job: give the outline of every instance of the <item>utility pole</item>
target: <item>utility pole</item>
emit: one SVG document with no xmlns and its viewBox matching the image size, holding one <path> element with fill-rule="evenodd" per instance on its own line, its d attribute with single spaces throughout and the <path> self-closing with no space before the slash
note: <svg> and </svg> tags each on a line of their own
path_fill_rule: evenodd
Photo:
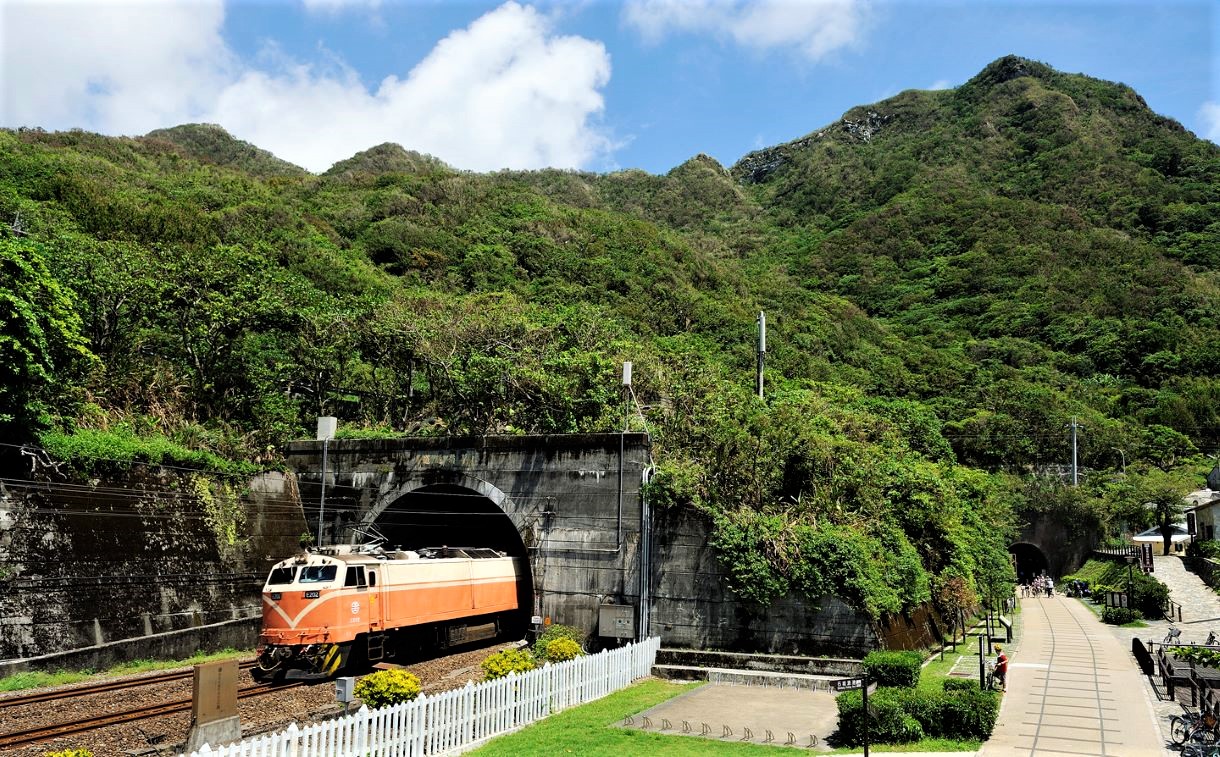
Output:
<svg viewBox="0 0 1220 757">
<path fill-rule="evenodd" d="M 324 417 L 319 416 L 317 420 L 317 439 L 323 441 L 321 488 L 318 521 L 318 532 L 316 545 L 321 548 L 323 535 L 325 506 L 325 496 L 327 472 L 327 457 L 329 441 L 334 438 L 337 424 L 337 418 L 328 416 Z"/>
<path fill-rule="evenodd" d="M 1078 459 L 1077 432 L 1078 426 L 1076 416 L 1073 416 L 1070 427 L 1071 429 L 1072 451 L 1072 484 L 1075 488 L 1078 484 L 1078 467 L 1077 463 Z"/>
<path fill-rule="evenodd" d="M 760 311 L 757 321 L 757 359 L 756 382 L 756 392 L 759 399 L 763 399 L 764 393 L 764 373 L 766 349 L 766 327 L 765 312 Z"/>
</svg>

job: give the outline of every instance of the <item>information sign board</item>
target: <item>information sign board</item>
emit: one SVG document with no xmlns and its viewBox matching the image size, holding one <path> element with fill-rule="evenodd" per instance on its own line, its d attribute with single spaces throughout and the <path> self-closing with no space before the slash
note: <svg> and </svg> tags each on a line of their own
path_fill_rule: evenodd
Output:
<svg viewBox="0 0 1220 757">
<path fill-rule="evenodd" d="M 832 682 L 832 687 L 839 692 L 860 689 L 864 686 L 864 677 L 855 677 L 853 678 L 840 679 Z"/>
</svg>

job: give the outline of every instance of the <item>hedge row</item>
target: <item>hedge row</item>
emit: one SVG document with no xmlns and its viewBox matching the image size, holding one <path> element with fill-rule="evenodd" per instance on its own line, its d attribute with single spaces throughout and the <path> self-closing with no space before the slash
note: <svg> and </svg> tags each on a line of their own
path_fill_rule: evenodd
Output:
<svg viewBox="0 0 1220 757">
<path fill-rule="evenodd" d="M 1108 624 L 1122 625 L 1142 618 L 1143 616 L 1139 610 L 1135 610 L 1119 607 L 1105 607 L 1102 612 L 1102 621 Z"/>
<path fill-rule="evenodd" d="M 881 687 L 913 687 L 918 684 L 923 657 L 917 652 L 911 651 L 872 651 L 863 659 L 863 667 L 869 681 L 875 682 Z"/>
<path fill-rule="evenodd" d="M 869 698 L 870 720 L 870 741 L 878 743 L 907 743 L 927 737 L 985 741 L 990 735 L 999 713 L 1000 698 L 997 692 L 979 690 L 977 684 L 964 688 L 950 687 L 946 681 L 946 690 L 941 692 L 901 688 L 880 688 Z M 846 744 L 855 745 L 862 743 L 865 719 L 860 691 L 853 691 L 838 695 L 839 725 L 838 737 Z"/>
</svg>

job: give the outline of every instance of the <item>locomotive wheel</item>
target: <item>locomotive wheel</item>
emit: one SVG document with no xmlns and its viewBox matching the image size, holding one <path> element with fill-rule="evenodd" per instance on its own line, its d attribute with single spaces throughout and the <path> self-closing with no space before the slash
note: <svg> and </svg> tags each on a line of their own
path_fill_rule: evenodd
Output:
<svg viewBox="0 0 1220 757">
<path fill-rule="evenodd" d="M 258 659 L 258 664 L 251 672 L 252 677 L 256 680 L 262 682 L 269 682 L 283 677 L 284 671 L 284 659 L 279 659 L 265 654 Z"/>
</svg>

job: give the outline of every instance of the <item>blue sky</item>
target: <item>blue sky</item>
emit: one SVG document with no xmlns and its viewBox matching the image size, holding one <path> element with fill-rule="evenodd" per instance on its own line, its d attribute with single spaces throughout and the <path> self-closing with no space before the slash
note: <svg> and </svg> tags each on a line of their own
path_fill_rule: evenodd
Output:
<svg viewBox="0 0 1220 757">
<path fill-rule="evenodd" d="M 832 122 L 850 107 L 882 100 L 903 90 L 957 87 L 989 62 L 1010 53 L 1046 62 L 1058 69 L 1123 82 L 1135 88 L 1155 111 L 1176 119 L 1199 136 L 1220 141 L 1220 13 L 1213 2 L 883 2 L 859 0 L 628 0 L 624 2 L 392 2 L 388 0 L 235 0 L 87 2 L 0 0 L 0 124 L 132 134 L 194 120 L 212 123 L 315 172 L 374 144 L 390 140 L 472 170 L 550 166 L 605 171 L 634 167 L 661 174 L 701 151 L 729 166 L 750 150 L 789 141 Z"/>
</svg>

